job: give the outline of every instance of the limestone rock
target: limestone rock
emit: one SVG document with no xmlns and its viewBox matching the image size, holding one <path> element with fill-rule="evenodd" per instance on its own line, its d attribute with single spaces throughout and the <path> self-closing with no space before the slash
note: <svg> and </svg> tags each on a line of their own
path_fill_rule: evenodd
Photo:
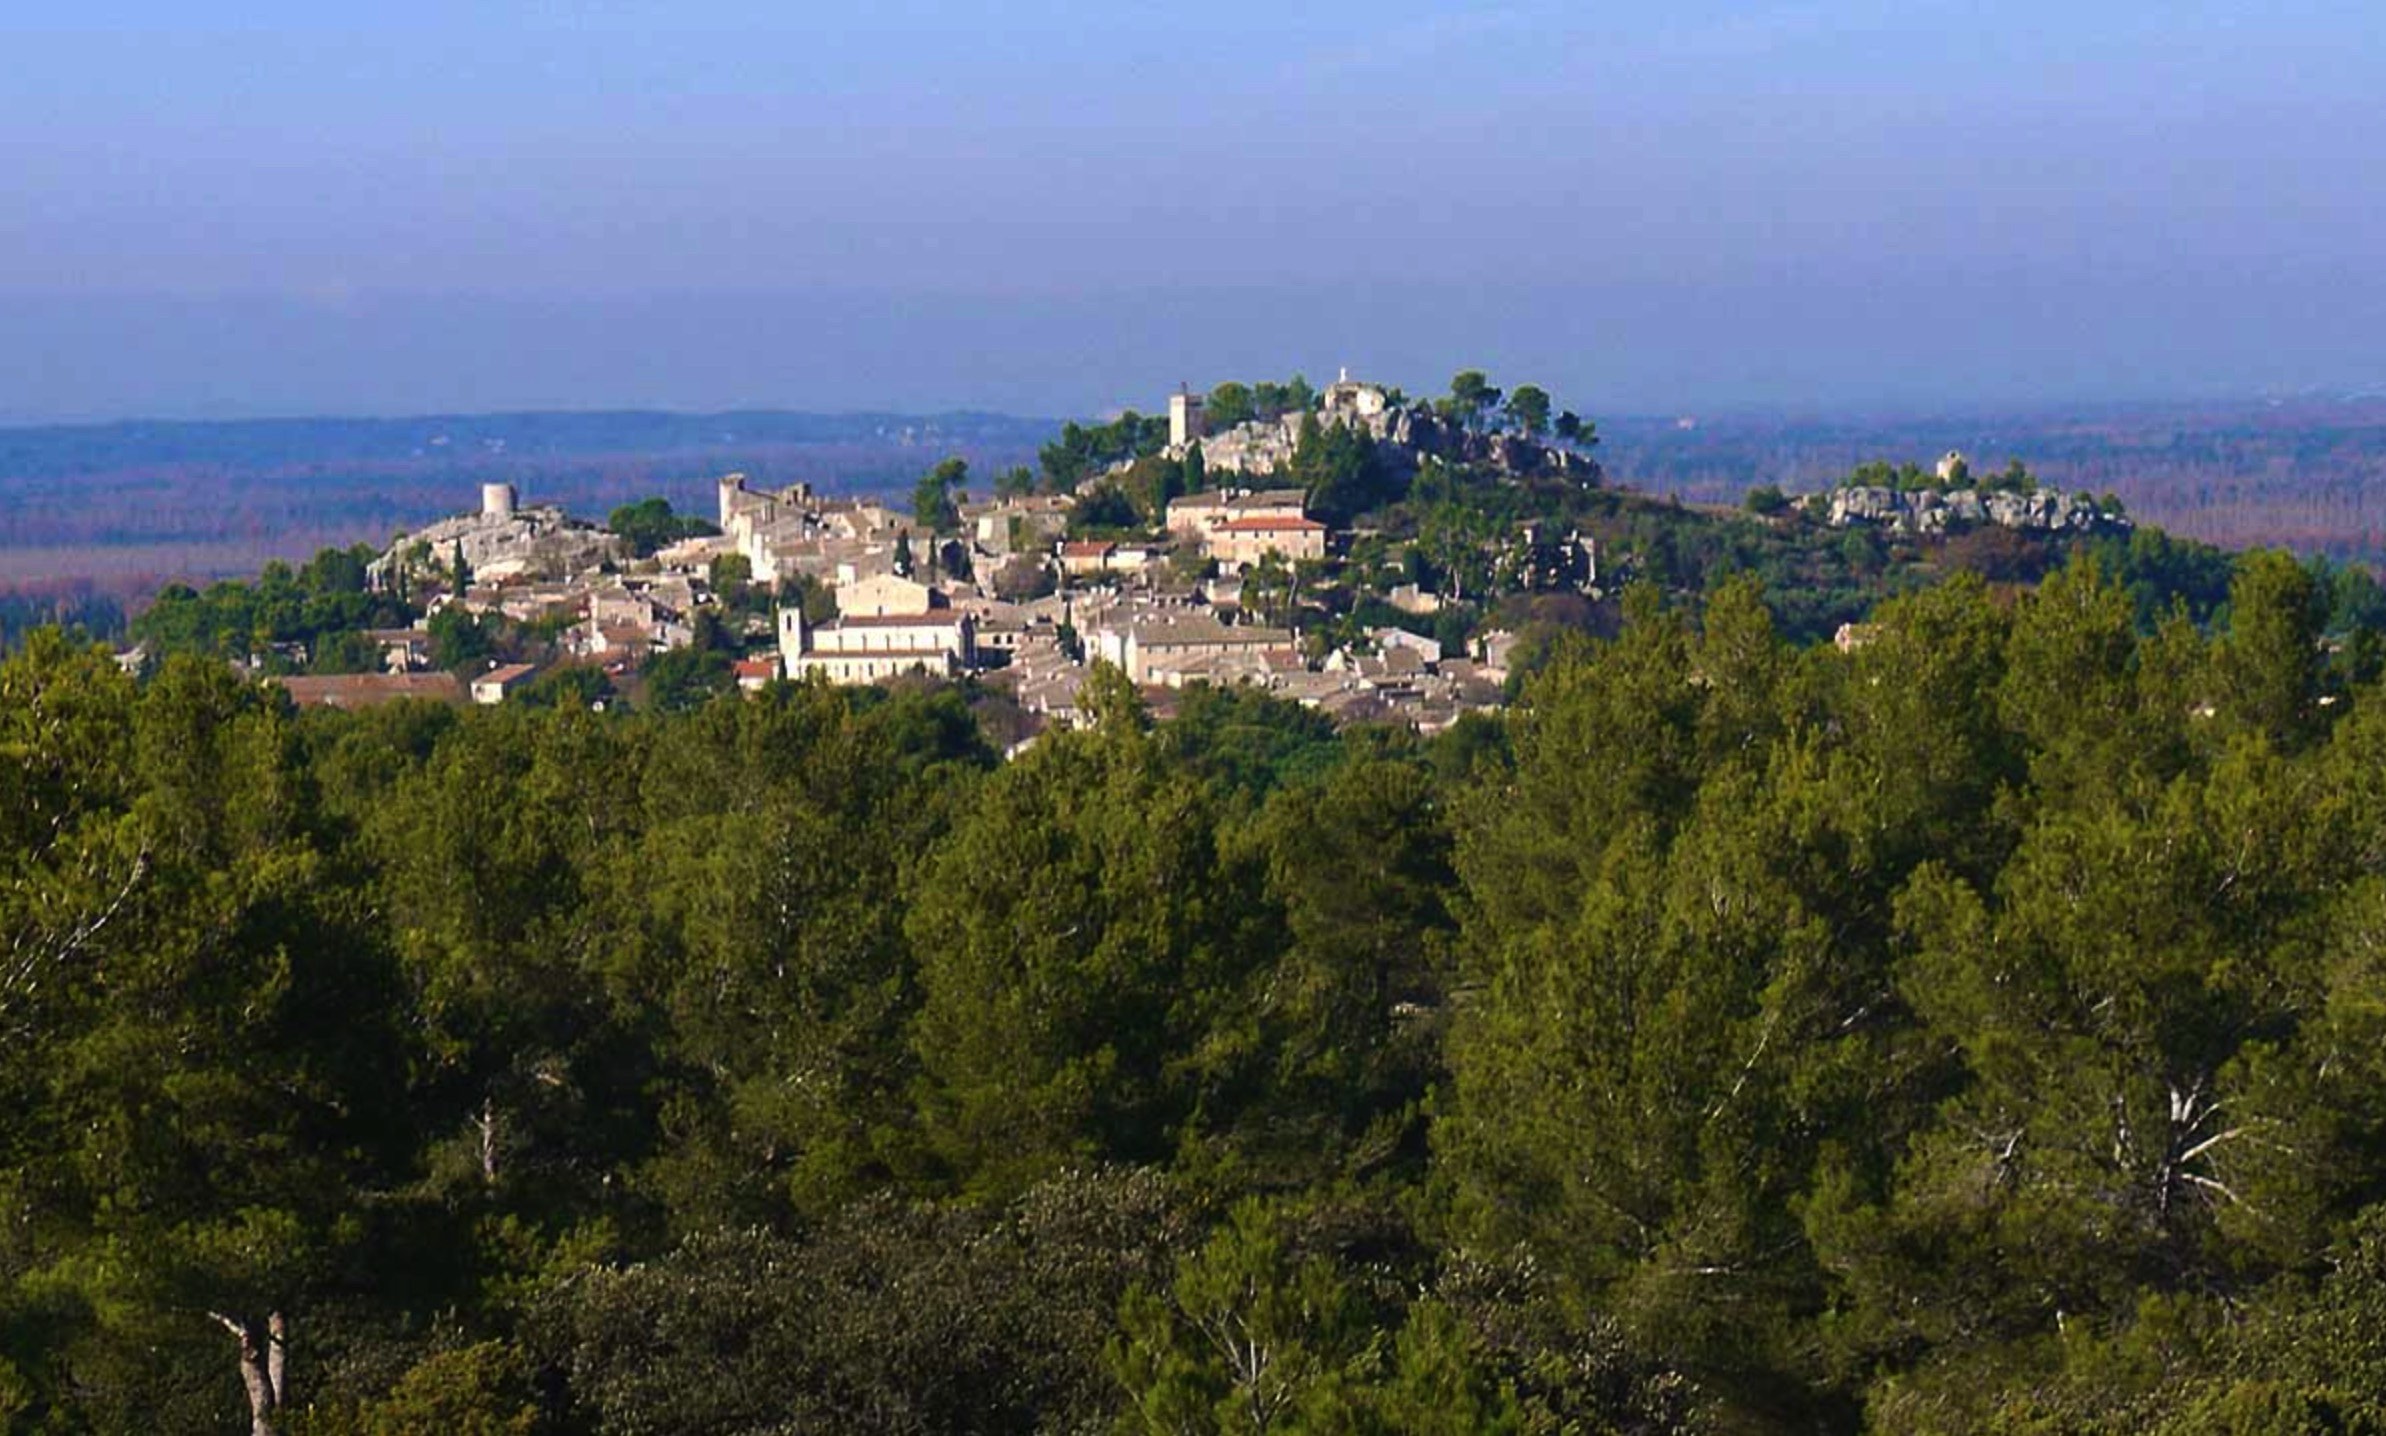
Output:
<svg viewBox="0 0 2386 1436">
<path fill-rule="evenodd" d="M 1806 500 L 1810 510 L 1819 509 L 1831 527 L 1844 528 L 1861 524 L 1887 527 L 1908 534 L 1936 536 L 1957 529 L 1987 524 L 2025 531 L 2086 533 L 2102 528 L 2127 527 L 2126 519 L 2106 513 L 2085 493 L 2047 489 L 2028 494 L 1970 489 L 1906 491 L 1877 487 L 1838 488 Z"/>
<path fill-rule="evenodd" d="M 1399 407 L 1329 403 L 1316 412 L 1320 425 L 1346 424 L 1377 442 L 1379 458 L 1398 469 L 1412 471 L 1428 456 L 1449 463 L 1482 465 L 1510 478 L 1564 478 L 1589 486 L 1601 482 L 1602 470 L 1589 455 L 1508 432 L 1479 433 L 1445 420 L 1424 402 Z M 1205 471 L 1254 477 L 1289 470 L 1297 444 L 1302 415 L 1296 413 L 1246 423 L 1199 440 Z M 1169 456 L 1181 458 L 1192 443 L 1171 448 Z"/>
<path fill-rule="evenodd" d="M 518 509 L 508 514 L 475 513 L 446 519 L 400 537 L 368 567 L 368 577 L 375 586 L 385 585 L 412 553 L 416 567 L 438 571 L 450 564 L 459 546 L 472 574 L 482 577 L 521 576 L 537 578 L 563 578 L 599 567 L 623 553 L 622 541 L 608 530 L 569 517 L 560 506 Z"/>
</svg>

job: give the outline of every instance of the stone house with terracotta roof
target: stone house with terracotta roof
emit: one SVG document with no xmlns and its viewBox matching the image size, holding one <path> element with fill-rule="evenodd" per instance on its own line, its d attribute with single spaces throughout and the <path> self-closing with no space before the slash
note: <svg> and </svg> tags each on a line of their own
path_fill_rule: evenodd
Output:
<svg viewBox="0 0 2386 1436">
<path fill-rule="evenodd" d="M 1323 559 L 1326 549 L 1327 526 L 1307 517 L 1259 516 L 1233 519 L 1212 526 L 1203 541 L 1204 553 L 1218 562 L 1239 567 L 1252 565 L 1272 553 L 1287 562 Z"/>
</svg>

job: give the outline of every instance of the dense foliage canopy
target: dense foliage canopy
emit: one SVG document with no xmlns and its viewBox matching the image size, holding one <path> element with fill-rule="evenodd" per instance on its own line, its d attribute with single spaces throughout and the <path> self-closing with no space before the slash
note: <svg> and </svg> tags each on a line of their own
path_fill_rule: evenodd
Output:
<svg viewBox="0 0 2386 1436">
<path fill-rule="evenodd" d="M 672 713 L 420 706 L 303 714 L 219 662 L 181 655 L 141 680 L 51 632 L 0 667 L 0 1421 L 46 1432 L 1434 1431 L 2341 1432 L 2386 1424 L 2386 1120 L 2386 697 L 2361 669 L 2375 635 L 2325 638 L 2338 597 L 2306 566 L 2263 554 L 2240 562 L 2209 630 L 2157 616 L 2087 555 L 2020 595 L 1965 577 L 1885 602 L 1853 651 L 1788 643 L 1752 579 L 1721 580 L 1695 609 L 1635 589 L 1616 637 L 1557 643 L 1511 715 L 1422 742 L 1238 693 L 1200 692 L 1158 724 L 1113 673 L 1086 700 L 1100 722 L 999 762 L 959 693 L 781 686 Z"/>
<path fill-rule="evenodd" d="M 370 588 L 366 568 L 376 554 L 366 545 L 344 549 L 326 548 L 297 569 L 282 561 L 269 562 L 254 582 L 220 581 L 200 591 L 184 584 L 167 584 L 132 625 L 132 634 L 159 653 L 191 653 L 238 660 L 255 660 L 285 672 L 305 665 L 324 673 L 367 672 L 380 667 L 380 650 L 364 638 L 365 629 L 406 626 L 414 615 L 400 594 Z"/>
</svg>

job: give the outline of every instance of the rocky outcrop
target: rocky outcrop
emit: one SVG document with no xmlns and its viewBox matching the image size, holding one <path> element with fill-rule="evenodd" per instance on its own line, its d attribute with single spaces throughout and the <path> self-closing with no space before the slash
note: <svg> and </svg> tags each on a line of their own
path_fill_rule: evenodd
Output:
<svg viewBox="0 0 2386 1436">
<path fill-rule="evenodd" d="M 1458 455 L 1462 461 L 1487 465 L 1500 473 L 1515 478 L 1567 478 L 1589 485 L 1598 483 L 1603 475 L 1601 468 L 1589 455 L 1566 447 L 1547 445 L 1520 435 L 1508 433 L 1476 435 L 1459 432 Z"/>
<path fill-rule="evenodd" d="M 1287 415 L 1277 420 L 1257 420 L 1193 441 L 1201 450 L 1206 471 L 1256 476 L 1289 468 L 1297 439 L 1298 415 Z M 1170 457 L 1181 457 L 1185 449 L 1171 448 Z"/>
<path fill-rule="evenodd" d="M 1585 453 L 1506 432 L 1478 432 L 1444 419 L 1424 403 L 1373 410 L 1329 405 L 1317 412 L 1321 425 L 1346 424 L 1376 441 L 1379 459 L 1401 470 L 1413 470 L 1426 458 L 1488 468 L 1510 478 L 1563 478 L 1586 486 L 1598 483 L 1603 475 L 1598 463 Z M 1213 473 L 1258 476 L 1290 469 L 1302 418 L 1298 413 L 1247 423 L 1199 440 L 1205 469 Z M 1171 457 L 1182 457 L 1182 448 L 1171 450 Z"/>
<path fill-rule="evenodd" d="M 1958 528 L 1991 525 L 2026 531 L 2084 533 L 2103 528 L 2126 527 L 2127 519 L 2105 513 L 2094 499 L 2082 493 L 2048 489 L 2029 494 L 1971 489 L 1904 491 L 1878 487 L 1851 487 L 1810 496 L 1805 502 L 1809 512 L 1819 512 L 1831 527 L 1878 526 L 1916 535 L 1941 535 Z"/>
<path fill-rule="evenodd" d="M 542 506 L 500 515 L 478 513 L 442 520 L 421 530 L 400 536 L 368 569 L 368 578 L 377 586 L 384 586 L 401 566 L 427 571 L 446 571 L 459 547 L 472 574 L 489 577 L 510 576 L 561 578 L 593 569 L 622 553 L 621 540 L 607 530 L 571 518 L 558 506 Z"/>
</svg>

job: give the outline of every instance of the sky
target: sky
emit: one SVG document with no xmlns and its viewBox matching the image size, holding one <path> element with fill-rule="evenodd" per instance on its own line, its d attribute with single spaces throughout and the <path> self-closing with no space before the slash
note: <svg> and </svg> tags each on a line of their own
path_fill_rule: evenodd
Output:
<svg viewBox="0 0 2386 1436">
<path fill-rule="evenodd" d="M 1938 408 L 2376 389 L 2386 378 L 2386 36 L 2373 0 L 1851 0 L 1310 1 L 1155 6 L 1123 0 L 883 0 L 830 7 L 805 0 L 419 0 L 404 6 L 89 0 L 69 7 L 0 6 L 0 422 L 628 406 L 1101 413 L 1190 384 L 1339 369 L 1427 391 L 1462 366 L 1541 383 L 1583 413 Z"/>
</svg>

